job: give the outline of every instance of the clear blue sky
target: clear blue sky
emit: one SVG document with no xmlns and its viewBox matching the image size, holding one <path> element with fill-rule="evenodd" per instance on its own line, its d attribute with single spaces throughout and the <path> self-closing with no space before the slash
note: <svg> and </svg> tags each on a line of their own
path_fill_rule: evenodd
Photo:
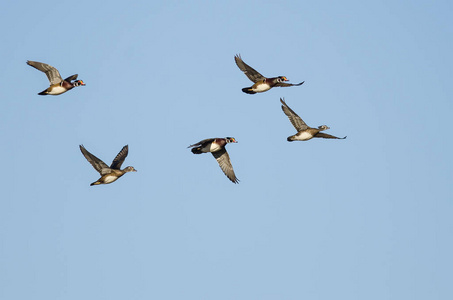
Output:
<svg viewBox="0 0 453 300">
<path fill-rule="evenodd" d="M 453 109 L 452 101 L 453 5 L 451 1 L 236 1 L 195 1 L 182 4 L 178 1 L 10 1 L 0 10 L 2 71 L 0 75 L 1 85 L 0 134 L 2 163 L 0 213 L 0 299 L 110 299 L 234 299 L 399 300 L 452 299 L 453 210 L 451 121 Z M 123 146 L 129 144 L 129 155 L 124 164 L 134 166 L 139 172 L 129 173 L 111 185 L 89 187 L 99 176 L 78 150 L 79 143 L 109 164 Z M 234 136 L 239 142 L 227 147 L 240 184 L 234 185 L 225 177 L 211 155 L 194 155 L 185 147 L 204 138 Z M 240 89 L 252 84 L 233 62 L 236 53 L 265 76 L 285 75 L 293 82 L 305 81 L 303 87 L 276 88 L 258 95 L 245 95 Z M 345 140 L 315 140 L 289 143 L 285 139 L 296 132 L 280 108 L 280 96 L 311 126 L 330 125 L 329 134 L 349 137 Z M 42 61 L 58 68 L 64 78 L 75 73 L 87 84 L 58 97 L 36 95 L 49 85 L 45 75 L 25 64 L 27 60 Z"/>
</svg>

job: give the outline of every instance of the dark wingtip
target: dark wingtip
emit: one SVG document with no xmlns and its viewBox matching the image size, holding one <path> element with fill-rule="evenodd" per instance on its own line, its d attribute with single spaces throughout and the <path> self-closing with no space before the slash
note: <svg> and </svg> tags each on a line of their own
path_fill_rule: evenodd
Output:
<svg viewBox="0 0 453 300">
<path fill-rule="evenodd" d="M 237 178 L 233 179 L 235 180 L 231 179 L 229 180 L 235 184 L 239 184 L 240 180 Z"/>
</svg>

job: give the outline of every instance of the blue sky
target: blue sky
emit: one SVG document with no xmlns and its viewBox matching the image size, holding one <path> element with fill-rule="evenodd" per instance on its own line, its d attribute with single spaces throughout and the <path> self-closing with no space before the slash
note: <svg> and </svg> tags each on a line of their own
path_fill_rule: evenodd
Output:
<svg viewBox="0 0 453 300">
<path fill-rule="evenodd" d="M 0 134 L 3 171 L 0 175 L 3 193 L 0 203 L 0 299 L 399 299 L 452 299 L 452 279 L 452 141 L 448 138 L 452 113 L 452 4 L 448 1 L 339 1 L 231 1 L 227 2 L 131 1 L 127 2 L 67 1 L 17 1 L 8 3 L 0 12 L 2 44 Z M 134 166 L 139 172 L 129 173 L 111 185 L 89 187 L 99 176 L 78 150 L 79 143 L 109 164 L 124 145 L 129 144 L 129 155 L 124 164 Z M 185 147 L 206 138 L 234 136 L 239 143 L 226 146 L 240 184 L 234 185 L 225 177 L 211 154 L 194 155 Z M 306 81 L 301 87 L 277 88 L 258 95 L 246 95 L 240 90 L 252 84 L 233 62 L 238 52 L 247 63 L 266 76 L 285 75 L 292 82 Z M 326 133 L 349 137 L 345 140 L 316 140 L 288 143 L 285 139 L 296 132 L 280 108 L 279 97 L 284 97 L 289 106 L 313 127 L 324 124 L 332 128 Z M 41 61 L 58 68 L 64 78 L 76 73 L 87 84 L 58 97 L 36 95 L 49 85 L 44 74 L 26 65 L 27 60 Z"/>
</svg>

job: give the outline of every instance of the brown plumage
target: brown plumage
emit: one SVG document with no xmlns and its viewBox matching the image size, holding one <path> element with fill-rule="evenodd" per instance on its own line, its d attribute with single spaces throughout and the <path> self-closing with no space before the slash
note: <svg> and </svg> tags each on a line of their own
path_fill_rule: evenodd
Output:
<svg viewBox="0 0 453 300">
<path fill-rule="evenodd" d="M 111 183 L 115 181 L 126 173 L 129 172 L 136 172 L 136 170 L 131 166 L 126 167 L 125 169 L 121 170 L 121 166 L 128 154 L 128 145 L 124 146 L 121 151 L 117 154 L 110 167 L 101 160 L 86 150 L 83 145 L 79 145 L 80 149 L 83 155 L 94 168 L 94 169 L 100 173 L 101 177 L 97 181 L 90 184 L 90 185 L 107 184 Z"/>
<path fill-rule="evenodd" d="M 294 135 L 287 138 L 287 141 L 305 141 L 314 138 L 340 139 L 345 139 L 346 137 L 341 138 L 320 132 L 331 128 L 326 125 L 322 125 L 317 128 L 312 128 L 307 125 L 286 103 L 284 99 L 280 98 L 280 102 L 282 103 L 282 109 L 285 114 L 289 119 L 292 124 L 298 132 Z"/>
</svg>

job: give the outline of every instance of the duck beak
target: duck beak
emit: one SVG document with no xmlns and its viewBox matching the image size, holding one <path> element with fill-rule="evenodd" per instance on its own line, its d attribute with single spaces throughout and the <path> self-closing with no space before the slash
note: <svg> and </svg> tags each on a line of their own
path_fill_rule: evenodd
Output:
<svg viewBox="0 0 453 300">
<path fill-rule="evenodd" d="M 80 81 L 82 86 L 85 86 L 86 85 L 81 79 Z"/>
</svg>

